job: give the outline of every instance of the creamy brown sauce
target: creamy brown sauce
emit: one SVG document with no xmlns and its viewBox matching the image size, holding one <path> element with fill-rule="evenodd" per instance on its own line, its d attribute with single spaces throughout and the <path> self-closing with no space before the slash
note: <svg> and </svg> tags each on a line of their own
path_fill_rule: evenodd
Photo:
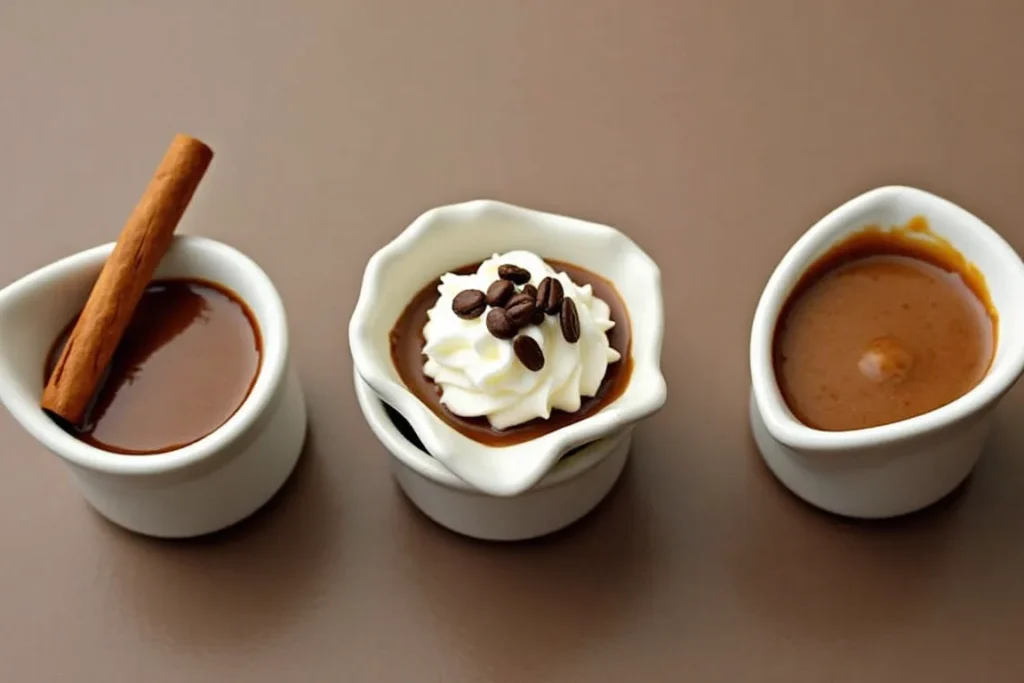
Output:
<svg viewBox="0 0 1024 683">
<path fill-rule="evenodd" d="M 852 430 L 892 423 L 934 410 L 969 392 L 986 374 L 995 351 L 997 315 L 980 272 L 945 241 L 915 239 L 915 233 L 931 235 L 924 220 L 920 218 L 893 232 L 870 228 L 848 238 L 819 259 L 804 275 L 785 304 L 776 325 L 773 350 L 776 377 L 786 403 L 798 420 L 809 426 L 828 431 Z"/>
<path fill-rule="evenodd" d="M 595 296 L 609 304 L 614 327 L 608 331 L 609 344 L 622 356 L 620 361 L 610 364 L 596 396 L 582 399 L 581 409 L 573 413 L 555 410 L 548 420 L 537 419 L 502 430 L 493 429 L 485 417 L 466 418 L 453 414 L 440 401 L 441 389 L 422 372 L 425 359 L 422 352 L 425 343 L 423 329 L 427 321 L 427 314 L 440 297 L 438 290 L 440 279 L 428 283 L 416 294 L 395 323 L 390 335 L 392 360 L 401 379 L 408 389 L 447 424 L 473 440 L 493 446 L 505 446 L 525 442 L 579 421 L 597 412 L 620 396 L 628 384 L 632 368 L 631 347 L 631 324 L 624 304 L 614 285 L 599 276 L 577 266 L 559 261 L 546 260 L 557 271 L 564 272 L 579 285 L 591 284 Z M 479 266 L 479 262 L 452 271 L 459 274 L 474 273 Z"/>
<path fill-rule="evenodd" d="M 250 391 L 260 368 L 262 341 L 256 321 L 246 305 L 234 293 L 214 283 L 191 279 L 154 280 L 147 288 L 115 353 L 83 426 L 65 428 L 77 438 L 100 449 L 123 454 L 141 455 L 165 452 L 186 446 L 213 432 L 236 412 Z M 43 376 L 48 377 L 75 322 L 73 320 L 53 345 Z"/>
</svg>

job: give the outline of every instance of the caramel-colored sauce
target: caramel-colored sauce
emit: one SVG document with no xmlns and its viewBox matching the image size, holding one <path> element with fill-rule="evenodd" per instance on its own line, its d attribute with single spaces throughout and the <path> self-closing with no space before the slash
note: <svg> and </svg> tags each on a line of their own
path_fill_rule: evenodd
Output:
<svg viewBox="0 0 1024 683">
<path fill-rule="evenodd" d="M 785 401 L 796 418 L 811 427 L 831 431 L 851 430 L 892 423 L 934 410 L 969 392 L 986 375 L 996 349 L 998 316 L 980 271 L 947 241 L 931 232 L 925 219 L 920 217 L 890 231 L 870 226 L 835 245 L 806 271 L 785 303 L 777 321 L 773 343 L 773 358 L 776 377 Z"/>
<path fill-rule="evenodd" d="M 262 346 L 261 334 L 252 313 L 235 293 L 215 283 L 194 279 L 154 280 L 146 289 L 115 352 L 105 378 L 92 403 L 85 422 L 80 426 L 61 425 L 79 439 L 102 450 L 129 455 L 162 453 L 189 445 L 215 431 L 237 411 L 248 395 L 260 370 Z M 48 357 L 43 379 L 48 377 L 74 324 L 74 319 L 57 339 Z"/>
<path fill-rule="evenodd" d="M 428 312 L 440 298 L 438 290 L 440 279 L 428 283 L 416 294 L 399 317 L 390 333 L 391 355 L 396 369 L 405 386 L 433 412 L 450 426 L 473 440 L 492 446 L 508 446 L 533 439 L 584 419 L 597 412 L 620 396 L 628 385 L 632 369 L 631 346 L 631 323 L 623 301 L 612 283 L 580 267 L 559 261 L 547 260 L 548 264 L 557 271 L 565 272 L 573 281 L 582 285 L 591 284 L 595 296 L 609 304 L 614 327 L 608 331 L 609 344 L 622 355 L 618 362 L 609 364 L 604 378 L 595 397 L 584 397 L 580 409 L 573 413 L 555 410 L 548 419 L 537 419 L 502 430 L 493 429 L 485 417 L 462 418 L 448 410 L 440 401 L 441 389 L 423 373 L 425 358 L 422 352 L 425 342 L 423 332 Z M 460 267 L 452 272 L 463 274 L 475 272 L 481 263 Z"/>
</svg>

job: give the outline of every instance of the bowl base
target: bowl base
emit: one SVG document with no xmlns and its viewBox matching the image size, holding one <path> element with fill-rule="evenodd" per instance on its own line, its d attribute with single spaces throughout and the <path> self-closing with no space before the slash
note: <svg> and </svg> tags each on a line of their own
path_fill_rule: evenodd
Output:
<svg viewBox="0 0 1024 683">
<path fill-rule="evenodd" d="M 407 497 L 425 516 L 446 529 L 465 536 L 485 541 L 513 541 L 537 538 L 563 529 L 585 517 L 607 496 L 621 475 L 630 453 L 632 430 L 624 430 L 610 446 L 609 452 L 601 461 L 577 476 L 560 483 L 530 490 L 516 497 L 495 497 L 475 491 L 446 487 L 428 479 L 391 456 L 390 462 L 393 475 Z"/>
<path fill-rule="evenodd" d="M 969 477 L 979 456 L 985 430 L 982 422 L 965 435 L 962 443 L 948 444 L 951 455 L 940 451 L 909 455 L 905 458 L 915 470 L 919 467 L 910 460 L 926 463 L 926 476 L 913 476 L 913 472 L 894 470 L 888 473 L 884 466 L 873 466 L 869 458 L 841 453 L 826 453 L 806 457 L 787 448 L 774 439 L 768 431 L 752 392 L 749 401 L 750 428 L 759 453 L 770 471 L 783 486 L 806 503 L 832 514 L 853 519 L 885 519 L 903 516 L 925 509 L 947 497 Z"/>
</svg>

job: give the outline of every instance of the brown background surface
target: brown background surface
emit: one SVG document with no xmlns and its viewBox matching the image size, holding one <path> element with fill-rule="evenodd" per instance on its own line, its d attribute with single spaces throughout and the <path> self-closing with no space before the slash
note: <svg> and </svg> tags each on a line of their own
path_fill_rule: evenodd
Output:
<svg viewBox="0 0 1024 683">
<path fill-rule="evenodd" d="M 1017 1 L 774 2 L 629 0 L 356 0 L 308 2 L 7 2 L 0 4 L 0 280 L 5 283 L 63 255 L 113 239 L 175 130 L 207 139 L 218 153 L 183 228 L 230 242 L 256 258 L 274 278 L 290 311 L 296 359 L 310 404 L 311 442 L 295 478 L 270 507 L 231 532 L 198 542 L 160 543 L 121 532 L 89 511 L 56 461 L 0 414 L 0 679 L 7 681 L 623 681 L 1020 681 L 1024 675 L 1024 426 L 1024 390 L 1014 389 L 1003 406 L 985 458 L 963 492 L 939 508 L 901 521 L 871 525 L 844 522 L 813 511 L 787 494 L 766 472 L 750 443 L 746 419 L 748 325 L 760 288 L 788 245 L 827 210 L 871 186 L 904 182 L 935 191 L 978 213 L 1024 251 L 1024 3 Z M 665 271 L 669 403 L 639 432 L 629 473 L 610 500 L 579 526 L 544 541 L 508 546 L 469 542 L 431 525 L 400 496 L 353 399 L 346 329 L 365 259 L 427 207 L 476 197 L 490 197 L 618 225 L 658 258 Z"/>
</svg>

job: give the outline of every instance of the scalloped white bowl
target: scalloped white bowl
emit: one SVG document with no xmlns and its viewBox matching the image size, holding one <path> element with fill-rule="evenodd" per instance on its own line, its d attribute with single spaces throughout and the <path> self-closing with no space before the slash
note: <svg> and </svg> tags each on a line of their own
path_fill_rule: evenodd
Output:
<svg viewBox="0 0 1024 683">
<path fill-rule="evenodd" d="M 454 474 L 481 492 L 496 496 L 518 496 L 537 484 L 566 451 L 608 436 L 654 413 L 665 403 L 666 385 L 659 366 L 664 328 L 660 270 L 651 258 L 625 235 L 611 227 L 487 200 L 478 200 L 428 210 L 367 262 L 360 295 L 350 322 L 349 339 L 356 371 L 380 398 L 408 420 L 432 456 Z M 588 418 L 525 443 L 502 447 L 489 446 L 467 438 L 441 420 L 403 385 L 390 356 L 389 332 L 410 300 L 421 288 L 445 272 L 514 249 L 530 250 L 543 257 L 570 262 L 614 282 L 631 318 L 633 370 L 626 390 L 614 401 Z"/>
<path fill-rule="evenodd" d="M 587 445 L 557 463 L 535 486 L 519 496 L 500 497 L 483 494 L 453 474 L 406 436 L 389 414 L 379 396 L 355 372 L 354 381 L 358 403 L 371 429 L 388 452 L 390 468 L 397 482 L 408 498 L 424 515 L 447 529 L 466 536 L 489 541 L 516 541 L 540 537 L 561 530 L 586 516 L 608 495 L 620 477 L 628 459 L 632 438 L 632 428 L 627 428 Z"/>
<path fill-rule="evenodd" d="M 1024 312 L 1020 304 L 1024 286 L 1024 264 L 1012 247 L 980 219 L 948 201 L 921 190 L 907 187 L 884 187 L 863 194 L 830 213 L 805 233 L 782 259 L 766 285 L 754 315 L 750 341 L 751 396 L 750 401 L 751 427 L 758 447 L 768 466 L 784 485 L 807 502 L 836 514 L 864 518 L 883 518 L 909 513 L 930 505 L 955 489 L 970 473 L 980 456 L 991 425 L 992 410 L 1024 371 Z M 933 233 L 949 242 L 983 273 L 998 318 L 996 351 L 987 375 L 972 390 L 947 405 L 918 416 L 890 424 L 865 429 L 833 432 L 813 429 L 799 422 L 788 408 L 778 388 L 772 362 L 772 345 L 777 318 L 788 295 L 807 268 L 839 241 L 871 224 L 884 228 L 906 224 L 917 215 L 925 217 Z"/>
</svg>

